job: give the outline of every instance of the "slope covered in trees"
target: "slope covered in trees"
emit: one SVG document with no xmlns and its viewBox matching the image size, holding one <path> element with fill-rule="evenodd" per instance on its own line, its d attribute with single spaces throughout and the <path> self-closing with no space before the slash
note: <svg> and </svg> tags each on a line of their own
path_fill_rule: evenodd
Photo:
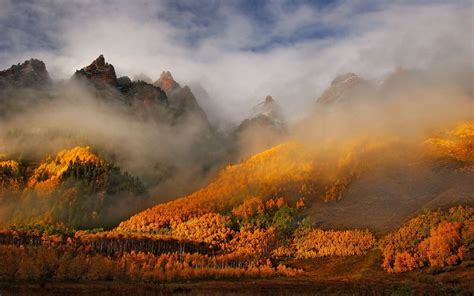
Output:
<svg viewBox="0 0 474 296">
<path fill-rule="evenodd" d="M 282 197 L 288 202 L 294 203 L 301 198 L 311 201 L 317 199 L 327 201 L 340 199 L 349 185 L 360 171 L 370 164 L 367 157 L 373 158 L 374 154 L 380 154 L 395 140 L 391 139 L 372 139 L 365 138 L 339 146 L 329 143 L 320 147 L 293 142 L 282 144 L 257 154 L 238 164 L 228 166 L 207 186 L 190 195 L 164 204 L 160 204 L 134 216 L 119 225 L 118 230 L 152 232 L 176 227 L 177 224 L 210 212 L 224 213 L 233 210 L 247 200 L 256 197 L 260 198 L 264 202 L 269 199 Z"/>
<path fill-rule="evenodd" d="M 47 223 L 64 223 L 70 226 L 79 228 L 102 227 L 109 227 L 146 205 L 147 197 L 144 187 L 139 180 L 123 172 L 117 167 L 94 154 L 89 147 L 77 147 L 60 151 L 54 157 L 48 156 L 38 164 L 25 164 L 10 160 L 0 161 L 0 180 L 1 184 L 0 197 L 0 207 L 9 210 L 1 217 L 0 222 L 5 224 L 42 222 Z"/>
</svg>

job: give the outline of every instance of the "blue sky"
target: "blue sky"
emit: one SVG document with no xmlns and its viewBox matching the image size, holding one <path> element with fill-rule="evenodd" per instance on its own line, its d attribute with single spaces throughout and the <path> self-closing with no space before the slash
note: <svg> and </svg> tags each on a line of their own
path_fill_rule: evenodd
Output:
<svg viewBox="0 0 474 296">
<path fill-rule="evenodd" d="M 369 79 L 381 79 L 396 68 L 425 68 L 435 67 L 454 68 L 464 64 L 472 68 L 473 40 L 473 1 L 390 1 L 386 0 L 364 1 L 304 1 L 264 0 L 220 1 L 164 0 L 150 1 L 102 0 L 41 0 L 37 1 L 15 0 L 0 0 L 0 69 L 33 57 L 44 60 L 52 76 L 58 79 L 70 77 L 75 70 L 82 67 L 102 53 L 114 65 L 119 74 L 131 76 L 145 74 L 155 81 L 163 70 L 170 70 L 180 83 L 193 85 L 198 83 L 206 89 L 215 105 L 228 117 L 237 116 L 235 110 L 245 111 L 269 94 L 282 104 L 289 114 L 298 114 L 307 109 L 336 75 L 351 71 Z"/>
</svg>

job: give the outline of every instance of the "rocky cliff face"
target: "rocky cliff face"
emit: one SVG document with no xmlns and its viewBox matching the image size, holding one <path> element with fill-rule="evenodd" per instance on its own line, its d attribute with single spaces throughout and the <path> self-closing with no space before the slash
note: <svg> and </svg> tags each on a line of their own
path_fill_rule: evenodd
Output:
<svg viewBox="0 0 474 296">
<path fill-rule="evenodd" d="M 154 84 L 165 91 L 168 97 L 170 110 L 173 118 L 174 124 L 177 124 L 191 120 L 198 124 L 199 124 L 208 129 L 210 126 L 205 112 L 200 106 L 191 90 L 188 86 L 181 87 L 180 84 L 175 81 L 172 75 L 169 71 L 163 71 L 160 77 Z"/>
<path fill-rule="evenodd" d="M 73 77 L 80 78 L 84 78 L 89 80 L 98 86 L 103 86 L 107 85 L 112 86 L 116 86 L 117 82 L 116 74 L 113 65 L 106 63 L 103 55 L 100 55 L 97 59 L 93 61 L 90 65 L 76 71 Z"/>
<path fill-rule="evenodd" d="M 179 88 L 180 86 L 174 79 L 172 75 L 169 71 L 163 71 L 160 76 L 160 77 L 155 83 L 155 85 L 159 86 L 160 88 L 166 92 L 168 92 L 176 88 Z"/>
<path fill-rule="evenodd" d="M 35 59 L 30 59 L 21 64 L 13 65 L 8 69 L 0 72 L 0 86 L 4 87 L 8 86 L 29 87 L 35 87 L 50 82 L 50 78 L 45 65 L 42 61 Z"/>
<path fill-rule="evenodd" d="M 40 103 L 41 99 L 50 97 L 49 92 L 52 85 L 50 77 L 45 65 L 42 61 L 35 59 L 30 59 L 23 63 L 11 66 L 9 69 L 0 71 L 0 119 L 9 118 L 14 118 L 17 113 L 22 111 L 31 110 Z"/>
</svg>

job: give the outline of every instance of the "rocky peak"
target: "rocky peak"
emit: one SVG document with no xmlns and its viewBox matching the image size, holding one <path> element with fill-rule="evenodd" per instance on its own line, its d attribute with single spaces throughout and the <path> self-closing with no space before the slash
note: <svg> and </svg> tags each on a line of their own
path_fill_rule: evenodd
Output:
<svg viewBox="0 0 474 296">
<path fill-rule="evenodd" d="M 103 55 L 102 54 L 89 65 L 75 72 L 74 77 L 80 77 L 85 78 L 91 81 L 97 85 L 110 85 L 115 86 L 117 83 L 117 79 L 114 67 L 110 64 L 106 63 Z"/>
<path fill-rule="evenodd" d="M 273 96 L 268 95 L 265 99 L 265 103 L 268 103 L 266 104 L 274 102 L 273 98 L 271 97 Z"/>
<path fill-rule="evenodd" d="M 332 81 L 330 87 L 325 90 L 322 95 L 318 98 L 317 102 L 321 104 L 330 104 L 341 101 L 342 98 L 351 94 L 355 90 L 363 87 L 367 87 L 368 83 L 357 75 L 351 72 L 336 76 L 337 77 Z"/>
<path fill-rule="evenodd" d="M 167 92 L 176 88 L 180 86 L 179 85 L 174 79 L 172 75 L 169 71 L 163 71 L 160 76 L 160 77 L 155 83 L 155 85 L 159 86 L 160 88 L 166 92 Z"/>
<path fill-rule="evenodd" d="M 272 97 L 273 96 L 268 95 L 263 102 L 259 104 L 252 108 L 252 113 L 250 118 L 255 118 L 261 116 L 266 116 L 275 121 L 284 122 L 283 112 L 282 112 L 281 108 L 277 103 Z"/>
<path fill-rule="evenodd" d="M 22 86 L 34 86 L 51 81 L 45 65 L 42 61 L 35 59 L 30 59 L 21 64 L 13 65 L 8 69 L 0 72 L 0 81 L 10 82 L 11 83 Z"/>
<path fill-rule="evenodd" d="M 91 72 L 100 70 L 107 66 L 108 65 L 105 61 L 105 59 L 103 55 L 102 54 L 88 66 L 84 69 L 88 72 Z"/>
<path fill-rule="evenodd" d="M 343 84 L 348 84 L 356 82 L 360 80 L 362 80 L 359 76 L 352 72 L 350 72 L 343 74 L 339 75 L 331 82 L 331 86 L 335 86 Z"/>
</svg>

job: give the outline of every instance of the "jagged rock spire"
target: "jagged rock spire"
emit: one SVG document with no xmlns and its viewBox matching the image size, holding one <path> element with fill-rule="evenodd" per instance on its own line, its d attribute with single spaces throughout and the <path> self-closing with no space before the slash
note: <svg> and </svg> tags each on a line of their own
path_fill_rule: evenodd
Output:
<svg viewBox="0 0 474 296">
<path fill-rule="evenodd" d="M 167 92 L 176 88 L 180 86 L 179 85 L 174 79 L 170 71 L 163 71 L 160 76 L 160 77 L 155 83 L 155 85 L 159 86 L 160 88 L 166 92 Z"/>
<path fill-rule="evenodd" d="M 88 79 L 93 82 L 100 85 L 110 85 L 115 86 L 117 83 L 117 79 L 114 67 L 110 64 L 106 63 L 103 55 L 101 54 L 98 58 L 94 60 L 91 64 L 75 72 L 74 77 L 82 77 Z"/>
</svg>

